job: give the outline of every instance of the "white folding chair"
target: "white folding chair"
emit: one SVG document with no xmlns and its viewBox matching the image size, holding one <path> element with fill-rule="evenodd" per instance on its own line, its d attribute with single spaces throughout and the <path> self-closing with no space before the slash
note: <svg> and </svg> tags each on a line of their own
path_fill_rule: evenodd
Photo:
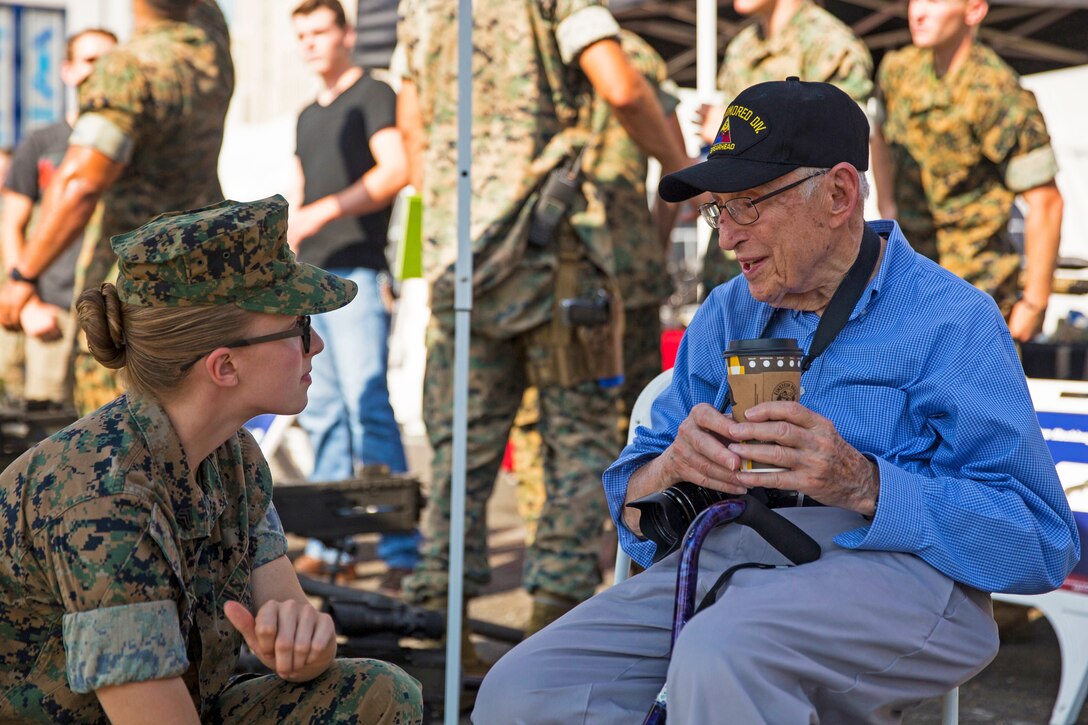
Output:
<svg viewBox="0 0 1088 725">
<path fill-rule="evenodd" d="M 1072 725 L 1078 720 L 1088 692 L 1088 568 L 1080 564 L 1066 582 L 1067 587 L 1039 595 L 992 594 L 992 600 L 1038 608 L 1054 629 L 1059 643 L 1061 662 L 1061 673 L 1058 693 L 1049 723 L 1053 725 Z M 1088 459 L 1088 417 L 1085 401 L 1088 396 L 1088 382 L 1080 381 L 1028 379 L 1029 390 L 1060 478 L 1070 497 L 1081 530 L 1082 547 L 1085 541 L 1084 532 L 1088 530 L 1088 514 L 1083 511 L 1086 498 L 1074 492 L 1082 489 L 1088 473 L 1085 466 Z"/>
<path fill-rule="evenodd" d="M 634 440 L 638 426 L 649 424 L 652 405 L 661 392 L 671 385 L 673 370 L 669 369 L 661 373 L 651 380 L 639 395 L 631 411 L 628 435 L 628 445 Z M 958 687 L 945 694 L 942 700 L 942 725 L 958 725 L 959 695 Z M 617 543 L 617 549 L 613 584 L 617 584 L 629 577 L 631 559 Z"/>
<path fill-rule="evenodd" d="M 659 374 L 643 388 L 630 412 L 627 444 L 634 441 L 637 428 L 641 425 L 648 425 L 650 421 L 650 413 L 652 405 L 657 396 L 671 384 L 673 370 L 671 368 Z M 613 584 L 618 584 L 629 576 L 631 559 L 617 543 L 617 548 Z"/>
</svg>

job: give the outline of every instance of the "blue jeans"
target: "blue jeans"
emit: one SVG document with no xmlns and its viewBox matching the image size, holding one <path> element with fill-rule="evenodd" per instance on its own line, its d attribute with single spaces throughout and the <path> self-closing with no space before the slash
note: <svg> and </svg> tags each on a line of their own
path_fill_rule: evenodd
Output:
<svg viewBox="0 0 1088 725">
<path fill-rule="evenodd" d="M 335 268 L 327 271 L 355 282 L 359 289 L 356 298 L 344 308 L 313 316 L 312 326 L 325 342 L 325 350 L 312 358 L 312 381 L 307 408 L 297 418 L 312 442 L 315 458 L 311 481 L 333 481 L 353 478 L 356 464 L 386 464 L 392 472 L 405 472 L 407 465 L 398 427 L 390 404 L 387 383 L 388 340 L 390 319 L 380 295 L 377 271 L 365 268 Z M 382 535 L 377 554 L 392 568 L 414 568 L 418 555 L 419 532 Z M 332 564 L 342 559 L 342 554 L 312 539 L 305 552 Z"/>
</svg>

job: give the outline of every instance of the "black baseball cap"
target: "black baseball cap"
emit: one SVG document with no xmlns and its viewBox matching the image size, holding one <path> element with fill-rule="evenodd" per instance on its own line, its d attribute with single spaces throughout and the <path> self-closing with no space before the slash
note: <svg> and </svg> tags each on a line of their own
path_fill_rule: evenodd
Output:
<svg viewBox="0 0 1088 725">
<path fill-rule="evenodd" d="M 768 182 L 800 167 L 830 168 L 841 162 L 848 162 L 861 172 L 868 168 L 869 123 L 860 106 L 842 90 L 828 83 L 800 81 L 796 76 L 785 80 L 757 84 L 742 91 L 728 107 L 706 161 L 663 177 L 659 185 L 659 195 L 668 202 L 682 201 L 706 191 L 725 193 L 746 190 Z"/>
</svg>

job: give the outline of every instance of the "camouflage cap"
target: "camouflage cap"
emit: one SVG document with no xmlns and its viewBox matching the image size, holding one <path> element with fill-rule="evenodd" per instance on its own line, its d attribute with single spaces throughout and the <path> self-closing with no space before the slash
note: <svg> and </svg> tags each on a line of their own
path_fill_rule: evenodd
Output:
<svg viewBox="0 0 1088 725">
<path fill-rule="evenodd" d="M 286 242 L 288 204 L 278 195 L 255 202 L 227 201 L 191 211 L 163 213 L 134 231 L 112 237 L 111 243 L 119 262 L 117 289 L 121 302 L 147 307 L 173 307 L 232 304 L 250 311 L 293 315 L 314 314 L 337 309 L 351 302 L 357 291 L 356 285 L 314 266 L 298 262 Z"/>
</svg>

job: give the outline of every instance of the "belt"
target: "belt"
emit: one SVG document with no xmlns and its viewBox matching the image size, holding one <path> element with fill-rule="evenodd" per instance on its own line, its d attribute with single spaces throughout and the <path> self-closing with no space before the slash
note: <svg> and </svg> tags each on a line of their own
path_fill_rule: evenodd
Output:
<svg viewBox="0 0 1088 725">
<path fill-rule="evenodd" d="M 766 503 L 769 508 L 808 507 L 819 507 L 824 505 L 812 498 L 800 492 L 796 491 L 773 489 L 762 489 L 767 500 Z"/>
</svg>

